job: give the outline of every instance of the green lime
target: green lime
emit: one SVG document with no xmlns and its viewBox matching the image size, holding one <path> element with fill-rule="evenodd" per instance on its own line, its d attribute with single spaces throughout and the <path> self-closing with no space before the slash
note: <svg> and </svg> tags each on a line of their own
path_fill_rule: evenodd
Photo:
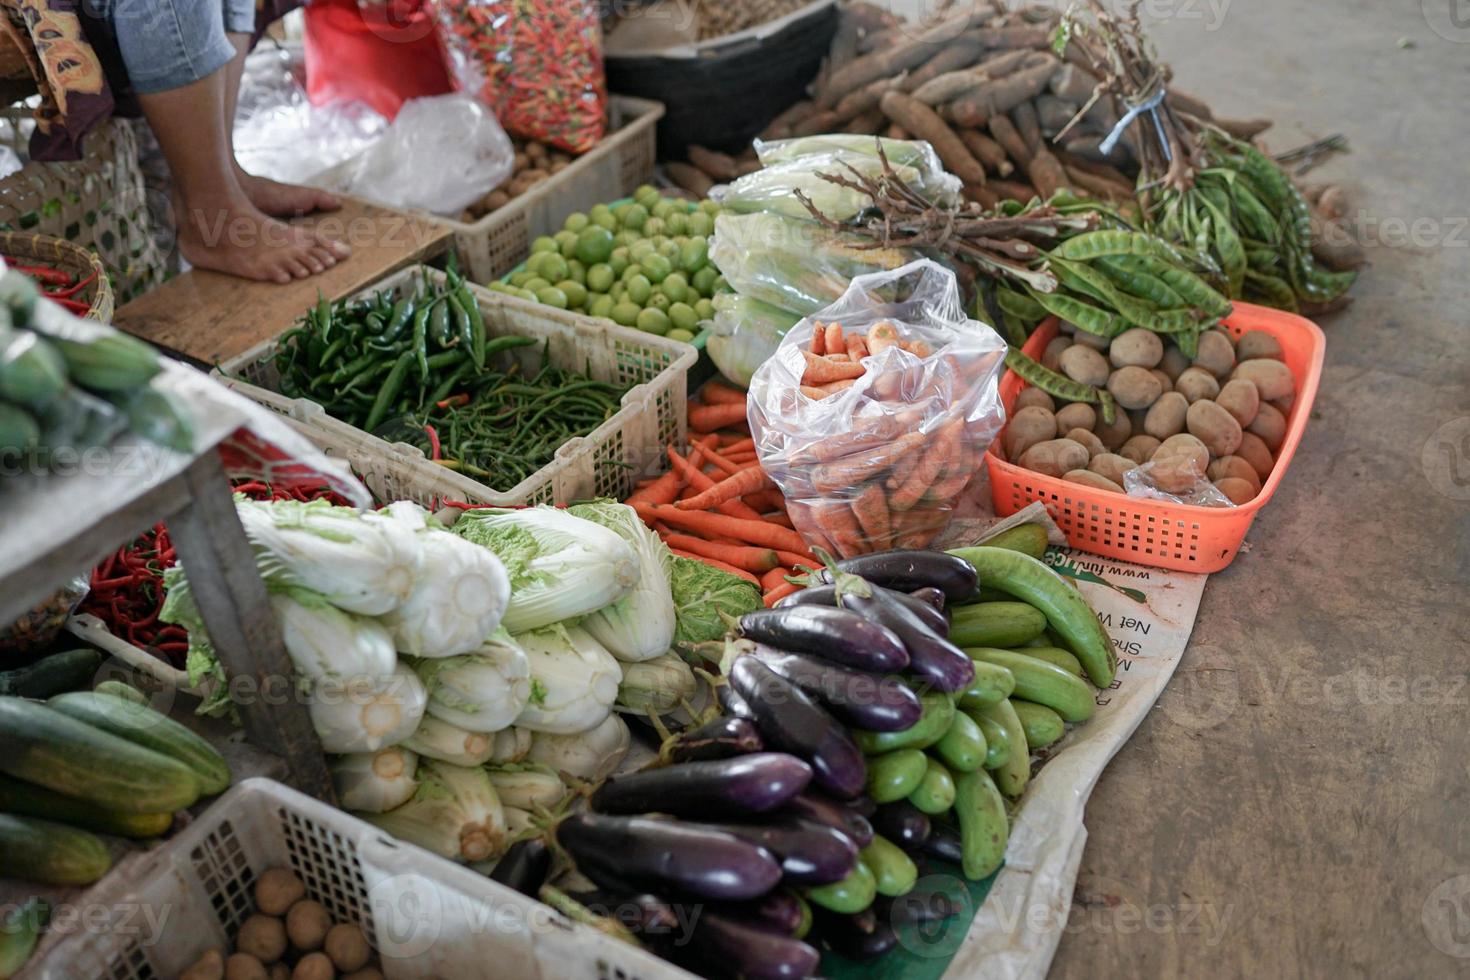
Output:
<svg viewBox="0 0 1470 980">
<path fill-rule="evenodd" d="M 717 276 L 712 285 L 711 294 L 729 290 L 729 286 L 724 275 Z"/>
<path fill-rule="evenodd" d="M 508 281 L 511 286 L 520 287 L 524 285 L 526 281 L 532 278 L 533 274 L 529 269 L 518 271 L 511 274 Z"/>
<path fill-rule="evenodd" d="M 633 205 L 633 201 L 626 201 L 616 205 L 611 208 L 612 215 L 621 223 L 624 216 Z"/>
<path fill-rule="evenodd" d="M 568 215 L 564 222 L 563 228 L 568 231 L 579 233 L 584 229 L 588 227 L 590 220 L 587 214 L 580 212 L 574 212 Z"/>
<path fill-rule="evenodd" d="M 711 301 L 705 298 L 701 298 L 694 305 L 695 312 L 700 320 L 710 320 L 714 318 L 715 310 Z"/>
<path fill-rule="evenodd" d="M 677 209 L 676 203 L 672 200 L 667 198 L 661 198 L 657 203 L 650 208 L 651 214 L 662 219 L 666 218 L 675 212 Z"/>
<path fill-rule="evenodd" d="M 530 251 L 535 253 L 556 251 L 559 246 L 555 239 L 549 236 L 540 236 L 533 241 Z"/>
<path fill-rule="evenodd" d="M 642 312 L 637 304 L 625 300 L 615 303 L 610 313 L 611 318 L 618 324 L 624 326 L 633 326 Z"/>
<path fill-rule="evenodd" d="M 625 246 L 619 246 L 613 250 L 609 258 L 608 263 L 615 275 L 619 277 L 631 261 L 628 248 Z"/>
<path fill-rule="evenodd" d="M 515 290 L 514 294 L 523 300 L 530 302 L 538 302 L 536 294 L 530 290 L 525 288 L 520 288 Z"/>
<path fill-rule="evenodd" d="M 626 283 L 619 281 L 614 283 L 609 291 L 609 295 L 616 301 L 620 301 L 626 297 Z"/>
<path fill-rule="evenodd" d="M 572 259 L 567 261 L 568 269 L 568 273 L 567 277 L 576 282 L 585 284 L 586 266 L 580 261 L 576 259 Z"/>
<path fill-rule="evenodd" d="M 664 234 L 664 224 L 663 219 L 656 216 L 647 218 L 641 230 L 645 236 L 652 237 L 660 236 Z"/>
<path fill-rule="evenodd" d="M 713 286 L 719 272 L 711 265 L 706 264 L 693 272 L 690 278 L 691 285 L 700 295 L 708 297 L 712 294 Z"/>
<path fill-rule="evenodd" d="M 661 282 L 673 269 L 672 264 L 668 258 L 659 254 L 654 254 L 641 261 L 643 271 L 650 281 L 656 283 Z"/>
<path fill-rule="evenodd" d="M 681 273 L 674 272 L 665 277 L 660 286 L 660 291 L 674 303 L 679 303 L 687 299 L 689 287 L 685 278 Z"/>
<path fill-rule="evenodd" d="M 577 238 L 577 233 L 565 230 L 558 232 L 554 237 L 557 243 L 560 254 L 565 258 L 570 258 L 574 257 Z"/>
<path fill-rule="evenodd" d="M 679 244 L 672 240 L 666 238 L 657 248 L 658 253 L 671 262 L 676 264 L 680 254 L 681 248 Z"/>
<path fill-rule="evenodd" d="M 610 317 L 616 301 L 608 294 L 596 294 L 589 299 L 586 312 L 592 317 Z"/>
<path fill-rule="evenodd" d="M 563 309 L 567 309 L 569 305 L 568 295 L 562 289 L 552 286 L 547 286 L 536 291 L 536 298 L 541 303 Z"/>
<path fill-rule="evenodd" d="M 666 312 L 672 305 L 672 301 L 665 295 L 658 292 L 653 292 L 649 297 L 645 305 L 649 308 L 653 308 Z"/>
<path fill-rule="evenodd" d="M 641 264 L 635 261 L 626 266 L 620 277 L 621 281 L 625 283 L 629 281 L 636 276 L 640 276 L 644 273 Z"/>
<path fill-rule="evenodd" d="M 586 304 L 588 292 L 584 285 L 570 279 L 559 282 L 556 287 L 565 294 L 568 308 L 580 308 Z"/>
<path fill-rule="evenodd" d="M 699 318 L 694 308 L 683 302 L 675 302 L 669 308 L 668 315 L 674 326 L 682 330 L 693 331 L 697 326 Z"/>
<path fill-rule="evenodd" d="M 624 229 L 641 230 L 648 219 L 648 210 L 641 204 L 634 203 L 624 214 L 621 219 Z"/>
<path fill-rule="evenodd" d="M 677 236 L 686 234 L 688 225 L 686 214 L 674 212 L 668 215 L 665 219 L 665 226 L 669 234 Z"/>
<path fill-rule="evenodd" d="M 669 330 L 665 336 L 667 339 L 680 341 L 686 343 L 692 343 L 695 337 L 694 333 L 688 330 L 677 328 Z"/>
<path fill-rule="evenodd" d="M 628 298 L 633 302 L 643 306 L 649 301 L 652 290 L 651 283 L 647 277 L 640 274 L 626 280 Z"/>
<path fill-rule="evenodd" d="M 535 276 L 522 283 L 522 287 L 534 293 L 544 288 L 551 286 L 551 282 L 545 278 L 540 276 Z"/>
<path fill-rule="evenodd" d="M 626 229 L 615 232 L 614 237 L 615 246 L 624 247 L 630 246 L 641 240 L 641 236 L 636 231 L 629 229 Z"/>
<path fill-rule="evenodd" d="M 707 199 L 700 202 L 699 209 L 713 218 L 721 213 L 721 208 L 719 204 L 712 200 Z"/>
<path fill-rule="evenodd" d="M 678 260 L 679 269 L 692 273 L 706 267 L 708 256 L 708 240 L 703 238 L 692 238 L 681 248 Z"/>
<path fill-rule="evenodd" d="M 660 335 L 666 334 L 671 327 L 669 318 L 663 311 L 655 308 L 647 308 L 639 312 L 636 318 L 636 325 L 639 330 Z"/>
<path fill-rule="evenodd" d="M 576 249 L 577 258 L 587 264 L 591 264 L 606 261 L 615 246 L 612 232 L 600 225 L 591 225 L 582 229 L 579 234 Z"/>
<path fill-rule="evenodd" d="M 534 271 L 539 276 L 553 283 L 569 277 L 570 270 L 569 263 L 563 256 L 557 253 L 545 253 L 540 256 Z"/>
<path fill-rule="evenodd" d="M 658 190 L 652 186 L 647 184 L 643 184 L 636 188 L 632 196 L 636 202 L 646 207 L 650 207 L 661 199 Z"/>
<path fill-rule="evenodd" d="M 612 285 L 617 278 L 612 267 L 605 263 L 599 263 L 592 266 L 587 270 L 585 280 L 589 289 L 596 292 L 606 292 Z"/>
<path fill-rule="evenodd" d="M 650 255 L 656 254 L 657 250 L 653 242 L 645 239 L 641 239 L 629 246 L 628 253 L 631 260 L 635 262 L 642 262 L 644 258 Z"/>
<path fill-rule="evenodd" d="M 713 232 L 713 219 L 709 214 L 703 211 L 696 211 L 688 216 L 686 220 L 687 233 L 691 236 L 702 237 L 707 237 Z"/>
</svg>

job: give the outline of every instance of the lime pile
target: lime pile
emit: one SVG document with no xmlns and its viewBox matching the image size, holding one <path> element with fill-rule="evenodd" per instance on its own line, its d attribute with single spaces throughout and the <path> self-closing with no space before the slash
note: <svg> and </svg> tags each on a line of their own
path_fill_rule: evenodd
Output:
<svg viewBox="0 0 1470 980">
<path fill-rule="evenodd" d="M 700 321 L 714 318 L 711 296 L 728 288 L 707 255 L 718 207 L 713 201 L 694 202 L 662 196 L 649 184 L 636 189 L 632 200 L 614 205 L 599 204 L 586 213 L 576 212 L 568 216 L 561 232 L 536 239 L 524 267 L 490 289 L 686 342 L 693 340 Z"/>
</svg>

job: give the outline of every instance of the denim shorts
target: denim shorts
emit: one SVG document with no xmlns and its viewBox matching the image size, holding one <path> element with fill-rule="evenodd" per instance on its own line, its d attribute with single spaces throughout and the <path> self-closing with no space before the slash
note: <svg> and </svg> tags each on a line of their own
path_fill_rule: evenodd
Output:
<svg viewBox="0 0 1470 980">
<path fill-rule="evenodd" d="M 112 31 L 134 92 L 151 94 L 177 88 L 205 78 L 227 64 L 237 54 L 226 33 L 254 34 L 256 9 L 254 0 L 103 0 L 98 4 Z"/>
</svg>

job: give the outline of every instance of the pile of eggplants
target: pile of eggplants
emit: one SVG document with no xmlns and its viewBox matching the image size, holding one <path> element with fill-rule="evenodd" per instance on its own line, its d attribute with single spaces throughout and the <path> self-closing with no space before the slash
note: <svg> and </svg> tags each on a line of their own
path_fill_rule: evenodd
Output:
<svg viewBox="0 0 1470 980">
<path fill-rule="evenodd" d="M 985 594 L 1014 606 L 1019 593 L 1043 611 L 1075 611 L 1075 592 L 1048 568 L 1020 553 L 983 547 L 962 552 L 892 551 L 840 561 L 816 583 L 769 609 L 745 614 L 725 642 L 719 716 L 681 729 L 661 745 L 660 760 L 648 769 L 607 778 L 589 797 L 587 809 L 558 823 L 554 841 L 595 888 L 569 894 L 589 910 L 618 910 L 617 920 L 657 953 L 710 977 L 785 978 L 811 976 L 820 965 L 816 941 L 853 960 L 880 957 L 896 944 L 894 925 L 908 918 L 953 914 L 959 906 L 911 894 L 919 877 L 915 857 L 923 853 L 959 865 L 968 878 L 980 880 L 1001 867 L 1009 829 L 1006 797 L 1019 797 L 1030 775 L 1030 749 L 1057 741 L 1065 723 L 1045 702 L 1063 667 L 1023 652 L 1077 630 L 1077 623 L 1048 620 L 1019 650 L 963 649 L 950 640 L 950 616 L 982 597 L 975 565 L 994 570 Z M 549 868 L 545 841 L 527 841 L 512 848 L 493 877 L 534 896 Z M 990 625 L 972 610 L 964 613 L 967 637 L 982 628 L 1027 632 L 1012 610 L 998 607 Z M 1064 691 L 1068 721 L 1084 717 L 1071 686 Z M 698 909 L 698 916 L 675 916 L 679 905 Z M 687 933 L 669 923 L 693 921 Z M 1018 690 L 1037 701 L 1012 700 Z"/>
</svg>

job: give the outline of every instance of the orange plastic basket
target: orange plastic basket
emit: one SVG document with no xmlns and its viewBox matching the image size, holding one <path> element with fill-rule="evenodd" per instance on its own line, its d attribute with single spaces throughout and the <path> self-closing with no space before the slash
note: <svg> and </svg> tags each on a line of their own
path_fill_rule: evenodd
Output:
<svg viewBox="0 0 1470 980">
<path fill-rule="evenodd" d="M 1224 326 L 1235 337 L 1251 329 L 1269 333 L 1279 341 L 1296 382 L 1296 397 L 1287 418 L 1287 431 L 1274 467 L 1256 498 L 1235 508 L 1208 508 L 1137 499 L 1081 486 L 1019 467 L 1000 458 L 993 444 L 986 457 L 996 515 L 1011 515 L 1034 501 L 1041 501 L 1065 534 L 1071 547 L 1103 556 L 1151 566 L 1201 573 L 1223 570 L 1234 559 L 1258 511 L 1269 501 L 1282 479 L 1301 440 L 1320 381 L 1326 342 L 1320 327 L 1301 316 L 1237 301 Z M 1023 346 L 1024 353 L 1039 360 L 1047 344 L 1057 335 L 1060 326 L 1054 318 L 1042 324 Z M 1008 413 L 1025 382 L 1008 370 L 1000 383 L 1000 394 Z"/>
</svg>

